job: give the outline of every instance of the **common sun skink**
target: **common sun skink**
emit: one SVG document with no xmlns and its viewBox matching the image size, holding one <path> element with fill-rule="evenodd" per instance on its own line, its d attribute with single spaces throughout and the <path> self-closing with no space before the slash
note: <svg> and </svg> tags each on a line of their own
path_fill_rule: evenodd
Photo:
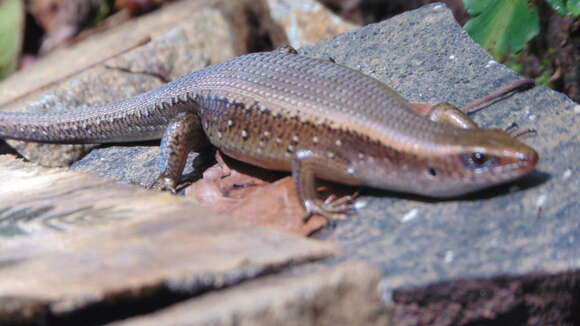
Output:
<svg viewBox="0 0 580 326">
<path fill-rule="evenodd" d="M 229 156 L 267 169 L 291 171 L 299 198 L 309 215 L 316 213 L 333 218 L 346 210 L 345 200 L 323 201 L 316 196 L 315 181 L 319 178 L 350 185 L 359 185 L 435 197 L 454 197 L 512 180 L 530 172 L 538 162 L 538 153 L 506 131 L 480 129 L 462 112 L 445 102 L 421 113 L 392 89 L 372 77 L 333 62 L 299 55 L 291 47 L 275 51 L 247 54 L 184 76 L 159 88 L 125 100 L 101 106 L 56 113 L 0 113 L 0 137 L 52 143 L 106 143 L 162 139 L 159 184 L 174 191 L 180 179 L 188 152 L 199 149 L 210 143 Z"/>
</svg>

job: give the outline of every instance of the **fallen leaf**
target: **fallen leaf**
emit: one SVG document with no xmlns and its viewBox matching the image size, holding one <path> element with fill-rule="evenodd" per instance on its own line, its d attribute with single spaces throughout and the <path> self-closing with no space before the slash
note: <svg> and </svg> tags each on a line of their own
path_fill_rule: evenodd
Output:
<svg viewBox="0 0 580 326">
<path fill-rule="evenodd" d="M 302 218 L 307 214 L 296 196 L 296 189 L 290 176 L 280 178 L 280 173 L 260 169 L 229 158 L 223 158 L 217 151 L 216 158 L 218 163 L 206 170 L 202 178 L 186 189 L 186 196 L 192 196 L 203 206 L 219 213 L 224 213 L 239 219 L 262 225 L 267 225 L 279 229 L 303 235 L 309 235 L 327 225 L 328 220 L 320 215 L 314 215 L 305 223 Z"/>
<path fill-rule="evenodd" d="M 172 1 L 173 0 L 115 0 L 115 8 L 120 9 L 128 9 L 131 14 L 134 15 L 150 10 L 156 7 L 160 6 L 165 3 Z"/>
<path fill-rule="evenodd" d="M 41 27 L 45 30 L 46 34 L 41 47 L 41 52 L 45 53 L 69 41 L 79 33 L 82 28 L 95 23 L 99 14 L 103 7 L 106 7 L 106 1 L 102 0 L 78 0 L 74 1 L 60 0 L 31 0 L 30 5 L 30 12 Z"/>
</svg>

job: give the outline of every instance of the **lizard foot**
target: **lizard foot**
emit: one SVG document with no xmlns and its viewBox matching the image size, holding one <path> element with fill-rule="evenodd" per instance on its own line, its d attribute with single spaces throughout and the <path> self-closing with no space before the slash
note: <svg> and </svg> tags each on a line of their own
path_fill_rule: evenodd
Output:
<svg viewBox="0 0 580 326">
<path fill-rule="evenodd" d="M 339 198 L 331 194 L 325 201 L 317 200 L 309 200 L 305 201 L 305 205 L 307 213 L 303 218 L 303 222 L 307 222 L 314 214 L 318 214 L 330 220 L 343 220 L 347 218 L 347 212 L 353 209 L 353 203 L 355 198 L 358 197 L 358 193 L 354 193 L 356 194 L 344 196 Z"/>
<path fill-rule="evenodd" d="M 504 128 L 505 132 L 510 134 L 511 135 L 515 138 L 519 138 L 519 137 L 532 135 L 533 136 L 537 135 L 537 130 L 529 128 L 518 132 L 519 128 L 519 126 L 516 122 L 512 122 L 508 127 Z"/>
<path fill-rule="evenodd" d="M 282 53 L 291 54 L 296 54 L 298 53 L 296 49 L 290 45 L 288 44 L 284 44 L 275 49 L 274 51 Z"/>
<path fill-rule="evenodd" d="M 177 192 L 188 186 L 193 182 L 189 181 L 182 183 L 178 186 L 176 181 L 168 177 L 160 175 L 156 178 L 154 182 L 147 186 L 147 189 L 153 190 L 164 191 L 169 191 L 173 194 L 177 194 Z"/>
</svg>

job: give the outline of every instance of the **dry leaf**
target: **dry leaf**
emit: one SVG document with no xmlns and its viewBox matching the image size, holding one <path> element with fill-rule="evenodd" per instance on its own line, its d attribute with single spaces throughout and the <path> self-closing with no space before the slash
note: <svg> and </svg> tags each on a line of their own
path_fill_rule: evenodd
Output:
<svg viewBox="0 0 580 326">
<path fill-rule="evenodd" d="M 150 10 L 172 0 L 115 0 L 115 8 L 120 9 L 128 9 L 131 14 L 134 15 Z"/>
<path fill-rule="evenodd" d="M 306 213 L 299 202 L 293 182 L 290 176 L 279 179 L 279 173 L 256 168 L 243 163 L 226 158 L 222 159 L 218 152 L 216 156 L 218 163 L 204 172 L 203 178 L 186 189 L 186 195 L 195 197 L 204 207 L 250 222 L 274 227 L 282 230 L 304 235 L 308 235 L 324 227 L 328 222 L 326 218 L 318 215 L 312 216 L 306 224 L 302 221 Z"/>
<path fill-rule="evenodd" d="M 41 52 L 45 53 L 68 41 L 80 32 L 82 28 L 94 22 L 97 14 L 104 2 L 103 0 L 77 0 L 73 1 L 59 0 L 31 0 L 30 5 L 30 12 L 38 23 L 45 31 L 46 35 L 41 48 Z"/>
</svg>

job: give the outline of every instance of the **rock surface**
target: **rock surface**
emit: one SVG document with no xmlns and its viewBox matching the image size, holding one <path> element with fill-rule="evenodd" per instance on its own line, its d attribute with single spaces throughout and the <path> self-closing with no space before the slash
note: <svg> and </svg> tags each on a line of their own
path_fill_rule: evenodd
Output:
<svg viewBox="0 0 580 326">
<path fill-rule="evenodd" d="M 1 187 L 0 211 L 0 325 L 8 325 L 32 322 L 39 324 L 77 324 L 90 316 L 91 325 L 122 318 L 135 313 L 135 307 L 154 309 L 210 290 L 223 288 L 294 265 L 328 257 L 337 253 L 333 245 L 241 222 L 209 212 L 189 200 L 164 193 L 147 191 L 134 186 L 122 185 L 81 173 L 41 168 L 3 155 L 0 159 L 1 178 L 16 188 Z"/>
<path fill-rule="evenodd" d="M 580 268 L 578 253 L 580 249 L 580 200 L 580 138 L 580 106 L 561 94 L 544 87 L 537 87 L 531 90 L 513 95 L 474 114 L 475 121 L 485 128 L 503 128 L 515 121 L 523 128 L 536 128 L 539 135 L 523 140 L 538 151 L 541 159 L 535 172 L 515 182 L 456 200 L 436 200 L 370 190 L 360 200 L 368 204 L 347 221 L 337 223 L 336 227 L 321 234 L 321 238 L 338 244 L 345 253 L 333 262 L 355 259 L 374 262 L 381 265 L 385 274 L 385 300 L 391 300 L 391 290 L 465 278 L 486 278 L 504 275 L 518 276 L 536 272 L 561 273 Z M 401 15 L 379 24 L 372 25 L 322 41 L 300 52 L 322 58 L 333 57 L 336 61 L 375 77 L 394 88 L 411 102 L 435 102 L 446 101 L 461 106 L 483 96 L 520 77 L 506 67 L 497 63 L 467 36 L 453 19 L 451 14 L 443 5 L 432 5 Z"/>
<path fill-rule="evenodd" d="M 115 29 L 99 35 L 70 48 L 57 51 L 35 65 L 34 70 L 21 72 L 0 84 L 0 103 L 32 92 L 17 102 L 2 106 L 2 110 L 49 110 L 65 110 L 108 103 L 136 95 L 157 87 L 182 75 L 245 53 L 291 41 L 298 46 L 354 28 L 354 25 L 343 22 L 322 6 L 312 0 L 298 2 L 246 0 L 242 1 L 203 0 L 178 2 L 152 14 L 129 21 Z M 151 184 L 158 173 L 157 162 L 159 151 L 157 141 L 145 146 L 140 144 L 133 146 L 102 146 L 94 150 L 94 145 L 59 145 L 7 140 L 9 144 L 27 159 L 49 167 L 72 165 L 74 170 L 94 173 L 100 176 L 113 178 L 124 183 L 136 183 L 146 186 Z M 150 42 L 93 68 L 58 83 L 47 91 L 39 87 L 53 81 L 58 80 L 77 70 L 137 43 L 145 37 L 152 37 Z M 191 163 L 197 154 L 191 153 L 186 173 L 191 172 Z M 285 21 L 280 16 L 291 13 L 292 21 Z M 266 44 L 265 39 L 271 39 L 272 44 Z M 88 153 L 88 157 L 78 160 Z"/>
<path fill-rule="evenodd" d="M 60 169 L 46 169 L 3 155 L 0 164 L 0 325 L 36 324 L 57 325 L 97 324 L 156 310 L 207 291 L 226 287 L 298 264 L 313 261 L 337 254 L 333 246 L 237 221 L 208 212 L 189 200 Z M 66 50 L 61 50 L 36 65 L 34 71 L 21 72 L 0 85 L 0 103 L 25 94 L 22 99 L 1 108 L 18 111 L 25 102 L 25 110 L 63 110 L 106 103 L 138 94 L 184 74 L 255 49 L 259 44 L 260 26 L 255 24 L 257 15 L 265 13 L 263 1 L 181 1 Z M 336 316 L 342 316 L 353 323 L 381 322 L 388 317 L 378 299 L 376 288 L 381 274 L 370 265 L 361 265 L 313 275 L 303 282 L 301 276 L 288 280 L 272 275 L 263 287 L 260 282 L 233 292 L 221 293 L 221 300 L 246 300 L 256 294 L 259 301 L 250 300 L 245 314 L 251 323 L 267 320 L 261 315 L 266 311 L 270 319 L 301 318 L 315 324 L 322 316 L 332 322 Z M 157 173 L 158 143 L 135 146 L 105 146 L 93 151 L 73 168 L 131 183 L 150 184 Z M 49 166 L 67 165 L 94 146 L 70 146 L 9 142 L 30 160 Z M 120 50 L 130 48 L 145 36 L 153 38 L 147 44 L 74 76 L 66 77 L 71 73 Z M 258 295 L 275 291 L 282 299 L 272 303 Z M 326 307 L 340 296 L 343 306 Z M 293 311 L 278 310 L 289 305 L 301 308 Z M 354 304 L 365 304 L 365 309 L 354 309 Z M 358 274 L 361 270 L 373 271 L 362 277 Z M 286 286 L 296 286 L 296 291 L 288 292 Z M 56 86 L 40 87 L 57 80 Z"/>
<path fill-rule="evenodd" d="M 254 32 L 247 20 L 255 5 L 251 0 L 231 2 L 204 0 L 200 1 L 181 1 L 153 14 L 134 19 L 112 30 L 96 36 L 73 47 L 57 51 L 35 65 L 33 72 L 23 71 L 0 83 L 0 102 L 32 92 L 20 101 L 1 107 L 7 110 L 21 109 L 26 102 L 25 110 L 65 110 L 108 103 L 136 95 L 157 87 L 180 76 L 249 51 L 248 40 L 254 37 Z M 17 142 L 12 139 L 9 143 L 28 159 L 46 166 L 61 166 L 71 164 L 93 147 L 80 145 L 55 145 Z M 119 51 L 130 47 L 146 37 L 151 37 L 152 41 L 138 48 L 61 82 L 47 91 L 38 88 L 47 83 L 63 78 L 73 72 Z"/>
<path fill-rule="evenodd" d="M 381 276 L 380 271 L 374 266 L 361 263 L 355 264 L 349 263 L 319 273 L 289 277 L 268 277 L 223 291 L 213 292 L 189 301 L 181 303 L 156 313 L 111 324 L 110 326 L 186 325 L 206 326 L 249 325 L 323 326 L 328 325 L 377 325 L 386 326 L 391 325 L 386 309 L 376 296 L 370 295 L 377 292 L 377 286 Z"/>
<path fill-rule="evenodd" d="M 331 260 L 293 269 L 294 274 L 316 273 L 347 260 L 361 260 L 378 264 L 384 274 L 382 296 L 389 308 L 405 306 L 416 307 L 399 317 L 405 326 L 426 323 L 425 319 L 414 318 L 424 312 L 422 308 L 433 284 L 440 284 L 444 289 L 439 307 L 454 309 L 454 314 L 471 313 L 475 308 L 460 301 L 463 297 L 453 295 L 465 289 L 453 287 L 456 280 L 469 278 L 488 279 L 495 285 L 498 276 L 510 275 L 512 280 L 538 272 L 553 276 L 563 275 L 580 267 L 577 253 L 580 248 L 580 221 L 577 217 L 580 207 L 580 156 L 580 106 L 562 95 L 541 86 L 531 90 L 513 95 L 474 114 L 474 119 L 482 126 L 503 128 L 515 121 L 524 128 L 532 127 L 538 129 L 538 135 L 524 140 L 539 151 L 541 159 L 536 172 L 515 182 L 463 198 L 442 201 L 366 189 L 359 202 L 367 204 L 349 219 L 322 232 L 319 237 L 341 246 L 342 255 Z M 303 49 L 301 53 L 322 58 L 332 57 L 339 63 L 352 67 L 385 82 L 411 101 L 420 102 L 447 101 L 460 106 L 485 95 L 520 77 L 506 67 L 495 62 L 461 30 L 448 10 L 442 5 L 431 5 L 386 21 L 328 39 Z M 120 180 L 148 183 L 156 173 L 156 147 L 140 149 L 134 147 L 104 147 L 93 152 L 75 166 L 78 170 L 93 171 L 119 176 Z M 506 309 L 491 305 L 490 301 L 511 304 L 502 297 L 522 298 L 528 292 L 534 292 L 528 287 L 510 287 L 510 283 L 492 297 L 481 296 L 478 307 L 494 307 L 501 313 L 496 315 L 480 310 L 482 318 L 494 319 L 517 312 L 523 306 L 513 305 Z M 109 68 L 124 79 L 125 87 L 112 87 L 120 98 L 144 91 L 141 77 Z M 72 105 L 87 88 L 80 92 L 72 82 L 63 86 L 62 95 Z M 573 296 L 577 285 L 567 287 L 565 278 L 554 277 L 550 285 L 562 290 L 563 295 Z M 109 98 L 95 98 L 89 102 L 76 102 L 80 105 L 108 102 Z M 470 288 L 477 294 L 487 285 L 476 284 Z M 442 325 L 460 324 L 452 319 L 436 323 Z M 160 39 L 169 38 L 182 32 L 173 30 Z M 540 292 L 542 301 L 555 293 Z M 160 85 L 160 79 L 147 76 L 153 84 Z M 95 91 L 105 94 L 111 90 L 111 86 Z M 141 69 L 138 64 L 124 61 L 134 69 Z M 42 300 L 28 308 L 44 307 Z M 448 298 L 457 298 L 459 304 Z M 127 152 L 116 152 L 120 148 Z"/>
<path fill-rule="evenodd" d="M 272 18 L 272 23 L 278 26 L 278 29 L 273 29 L 272 40 L 275 46 L 288 44 L 295 48 L 297 48 L 314 43 L 322 39 L 336 35 L 356 28 L 356 25 L 346 22 L 315 0 L 267 0 L 269 11 Z"/>
<path fill-rule="evenodd" d="M 577 325 L 579 320 L 577 294 L 580 289 L 580 272 L 572 271 L 555 274 L 534 274 L 503 277 L 495 277 L 491 279 L 469 279 L 438 283 L 424 287 L 398 290 L 394 293 L 395 308 L 393 314 L 393 323 L 399 326 L 426 325 L 446 326 L 484 324 L 489 325 Z"/>
</svg>

